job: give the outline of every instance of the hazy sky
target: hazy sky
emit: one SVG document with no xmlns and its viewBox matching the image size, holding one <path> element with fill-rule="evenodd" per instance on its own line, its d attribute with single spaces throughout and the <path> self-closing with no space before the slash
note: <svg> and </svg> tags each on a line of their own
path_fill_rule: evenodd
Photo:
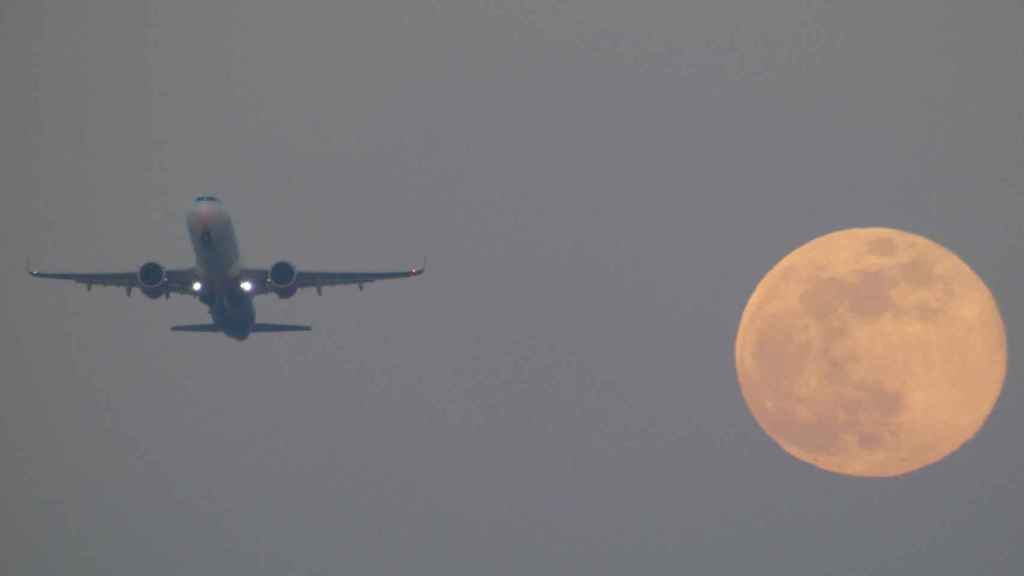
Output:
<svg viewBox="0 0 1024 576">
<path fill-rule="evenodd" d="M 0 6 L 0 150 L 4 322 L 0 395 L 0 573 L 15 574 L 1015 574 L 1024 571 L 1024 403 L 1017 332 L 1024 323 L 1024 33 L 1024 7 L 1019 1 L 631 0 L 272 1 L 4 0 Z M 983 431 L 949 459 L 906 477 L 879 481 L 836 477 L 788 457 L 755 425 L 736 385 L 732 346 L 740 313 L 754 285 L 776 260 L 803 242 L 838 227 L 891 225 L 927 235 L 956 251 L 988 282 L 1002 306 L 1010 343 L 1010 371 L 1001 399 Z M 374 268 L 430 263 L 422 278 L 256 303 L 260 320 L 314 322 L 315 332 L 235 342 L 221 336 L 170 333 L 171 324 L 206 321 L 206 310 L 188 297 L 159 301 L 25 277 L 23 260 L 58 269 L 129 271 L 151 258 L 173 267 L 192 263 L 183 217 L 193 196 L 214 193 L 226 200 L 249 265 L 289 258 L 301 267 Z"/>
</svg>

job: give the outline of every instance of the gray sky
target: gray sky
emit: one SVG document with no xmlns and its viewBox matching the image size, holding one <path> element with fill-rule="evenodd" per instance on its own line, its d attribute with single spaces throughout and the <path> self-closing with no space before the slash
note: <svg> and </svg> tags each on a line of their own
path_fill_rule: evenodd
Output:
<svg viewBox="0 0 1024 576">
<path fill-rule="evenodd" d="M 0 388 L 0 566 L 9 574 L 552 574 L 1018 574 L 1023 567 L 1024 408 L 1016 331 L 1023 321 L 1024 176 L 1024 8 L 1018 1 L 612 0 L 259 1 L 5 0 L 0 9 L 0 172 L 3 176 L 3 384 Z M 983 432 L 947 460 L 899 480 L 859 480 L 829 475 L 785 455 L 749 416 L 735 380 L 732 344 L 741 309 L 759 277 L 793 247 L 836 227 L 891 225 L 928 235 L 962 255 L 998 295 L 1010 337 L 1010 373 L 999 403 Z M 171 266 L 191 263 L 183 217 L 192 196 L 213 193 L 226 200 L 250 265 L 288 258 L 302 266 L 353 268 L 431 264 L 423 278 L 256 303 L 261 321 L 313 321 L 313 334 L 233 340 L 168 332 L 173 323 L 206 321 L 204 309 L 188 298 L 158 301 L 28 279 L 22 270 L 25 255 L 47 268 L 130 270 L 152 258 Z"/>
</svg>

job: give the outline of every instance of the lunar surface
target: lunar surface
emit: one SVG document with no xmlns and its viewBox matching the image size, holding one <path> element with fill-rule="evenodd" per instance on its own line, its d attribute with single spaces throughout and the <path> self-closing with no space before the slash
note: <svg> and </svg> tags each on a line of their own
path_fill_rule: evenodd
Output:
<svg viewBox="0 0 1024 576">
<path fill-rule="evenodd" d="M 831 472 L 861 476 L 896 476 L 936 462 L 958 449 L 981 428 L 1000 395 L 1007 368 L 1005 329 L 994 298 L 980 278 L 956 254 L 921 236 L 886 228 L 839 230 L 810 241 L 780 260 L 757 285 L 742 315 L 736 340 L 736 366 L 742 394 L 756 421 L 784 450 L 799 459 Z"/>
</svg>

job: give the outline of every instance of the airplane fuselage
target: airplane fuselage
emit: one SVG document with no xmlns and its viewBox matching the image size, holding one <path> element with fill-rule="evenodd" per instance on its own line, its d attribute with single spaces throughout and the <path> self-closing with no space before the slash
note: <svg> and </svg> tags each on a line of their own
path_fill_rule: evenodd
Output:
<svg viewBox="0 0 1024 576">
<path fill-rule="evenodd" d="M 242 268 L 241 257 L 233 225 L 229 213 L 218 200 L 207 197 L 199 197 L 193 204 L 187 216 L 187 226 L 196 259 L 196 273 L 198 280 L 196 293 L 201 302 L 207 305 L 213 322 L 229 337 L 243 341 L 251 334 L 255 321 L 255 311 L 252 296 L 243 289 L 239 281 Z"/>
</svg>

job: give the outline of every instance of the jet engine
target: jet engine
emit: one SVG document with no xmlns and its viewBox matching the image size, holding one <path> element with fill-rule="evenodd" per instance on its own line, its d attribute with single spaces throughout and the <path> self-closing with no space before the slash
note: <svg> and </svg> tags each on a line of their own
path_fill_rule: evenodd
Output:
<svg viewBox="0 0 1024 576">
<path fill-rule="evenodd" d="M 140 289 L 147 297 L 155 299 L 165 295 L 166 291 L 167 276 L 164 267 L 156 262 L 147 262 L 140 267 L 137 276 L 138 282 Z"/>
<path fill-rule="evenodd" d="M 297 272 L 295 266 L 289 262 L 285 261 L 280 261 L 272 265 L 269 271 L 268 279 L 270 287 L 281 299 L 286 299 L 292 297 L 297 291 L 298 287 L 296 283 L 297 277 Z"/>
</svg>

